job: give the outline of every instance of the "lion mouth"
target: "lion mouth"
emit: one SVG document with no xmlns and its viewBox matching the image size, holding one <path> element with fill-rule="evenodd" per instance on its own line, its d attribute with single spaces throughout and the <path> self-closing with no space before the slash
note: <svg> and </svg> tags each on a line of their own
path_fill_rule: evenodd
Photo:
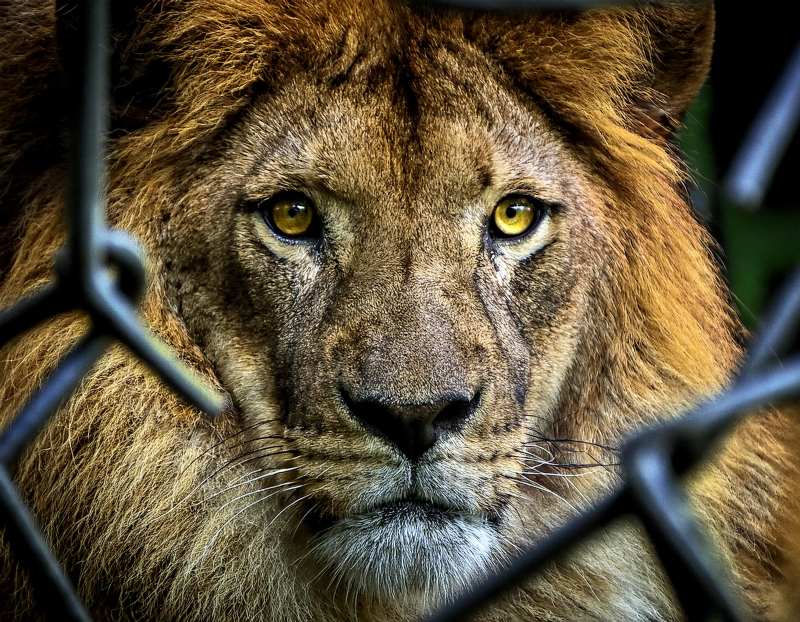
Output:
<svg viewBox="0 0 800 622">
<path fill-rule="evenodd" d="M 464 518 L 467 513 L 464 510 L 413 497 L 378 505 L 361 514 L 376 515 L 387 522 L 394 521 L 425 521 L 443 523 L 459 518 Z"/>
<path fill-rule="evenodd" d="M 339 524 L 353 522 L 368 522 L 378 527 L 385 527 L 391 525 L 427 524 L 431 526 L 444 526 L 455 521 L 465 521 L 477 523 L 493 523 L 491 517 L 462 508 L 445 504 L 414 496 L 408 496 L 402 498 L 378 503 L 365 508 L 356 513 L 341 515 L 334 515 L 313 510 L 307 514 L 305 520 L 313 532 L 320 533 L 331 530 Z"/>
<path fill-rule="evenodd" d="M 382 599 L 394 600 L 403 596 L 418 597 L 423 593 L 436 598 L 462 588 L 484 573 L 492 564 L 500 539 L 498 528 L 488 517 L 482 514 L 408 495 L 361 508 L 358 512 L 341 516 L 317 516 L 310 520 L 314 533 L 310 550 L 314 559 L 334 577 L 344 577 L 347 582 L 357 584 L 363 592 Z"/>
</svg>

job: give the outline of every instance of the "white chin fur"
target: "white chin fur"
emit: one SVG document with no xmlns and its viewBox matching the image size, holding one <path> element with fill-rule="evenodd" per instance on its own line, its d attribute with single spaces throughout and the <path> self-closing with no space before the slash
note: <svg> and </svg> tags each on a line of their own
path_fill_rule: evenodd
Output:
<svg viewBox="0 0 800 622">
<path fill-rule="evenodd" d="M 489 570 L 499 540 L 494 529 L 482 518 L 457 515 L 435 515 L 418 508 L 396 508 L 380 510 L 341 520 L 320 535 L 314 547 L 315 555 L 327 568 L 333 589 L 340 590 L 343 597 L 359 595 L 383 604 L 410 605 L 427 609 L 453 597 Z"/>
</svg>

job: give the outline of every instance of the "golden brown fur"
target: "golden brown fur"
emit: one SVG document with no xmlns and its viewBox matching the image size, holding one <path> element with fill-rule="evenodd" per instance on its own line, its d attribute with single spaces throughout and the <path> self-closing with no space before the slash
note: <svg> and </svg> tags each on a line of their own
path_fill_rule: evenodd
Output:
<svg viewBox="0 0 800 622">
<path fill-rule="evenodd" d="M 536 451 L 548 451 L 562 462 L 615 461 L 608 448 L 642 423 L 674 415 L 726 385 L 738 361 L 737 330 L 706 234 L 685 202 L 681 167 L 668 138 L 706 74 L 714 13 L 709 7 L 669 7 L 518 16 L 436 13 L 389 1 L 170 0 L 119 11 L 109 185 L 109 220 L 135 234 L 149 252 L 153 275 L 143 315 L 180 356 L 231 397 L 232 408 L 219 423 L 207 423 L 118 347 L 102 360 L 18 467 L 17 480 L 91 610 L 104 619 L 391 620 L 412 618 L 471 581 L 614 485 L 614 467 L 586 469 L 574 480 L 560 467 L 524 478 Z M 0 307 L 49 280 L 52 257 L 62 240 L 61 199 L 64 180 L 51 3 L 0 3 L 0 240 Z M 314 527 L 362 514 L 375 481 L 397 486 L 410 467 L 353 422 L 334 394 L 343 386 L 367 396 L 389 392 L 398 402 L 419 404 L 466 388 L 484 397 L 466 426 L 438 445 L 427 468 L 467 511 L 489 519 L 474 529 L 495 543 L 472 574 L 459 575 L 446 543 L 455 526 L 434 542 L 412 531 L 409 556 L 360 559 L 352 539 L 383 552 L 364 529 L 326 540 Z M 787 424 L 777 412 L 745 427 L 693 487 L 697 506 L 714 530 L 751 605 L 766 620 L 773 604 L 782 480 L 790 467 Z M 636 526 L 623 524 L 486 614 L 493 620 L 674 620 L 680 616 Z M 482 201 L 522 177 L 561 207 L 553 212 L 545 244 L 534 250 L 486 250 L 480 232 Z M 74 316 L 51 322 L 2 352 L 2 418 L 11 417 L 86 326 Z M 331 245 L 318 253 L 277 242 L 245 206 L 289 184 L 302 185 L 325 205 Z M 0 568 L 6 614 L 30 612 L 24 578 L 6 556 Z M 236 488 L 256 467 L 234 459 L 248 451 L 260 468 L 294 469 Z M 277 483 L 285 484 L 263 503 L 245 507 Z M 349 551 L 355 572 L 349 572 L 336 551 Z"/>
</svg>

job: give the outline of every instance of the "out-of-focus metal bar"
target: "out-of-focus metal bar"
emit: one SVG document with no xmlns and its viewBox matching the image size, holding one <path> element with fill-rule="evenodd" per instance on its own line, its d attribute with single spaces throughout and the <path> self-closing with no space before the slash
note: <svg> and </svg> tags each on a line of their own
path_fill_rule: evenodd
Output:
<svg viewBox="0 0 800 622">
<path fill-rule="evenodd" d="M 689 416 L 648 428 L 628 442 L 622 452 L 623 456 L 633 456 L 633 450 L 626 448 L 635 444 L 638 449 L 657 446 L 670 467 L 675 467 L 677 475 L 684 475 L 702 459 L 710 456 L 714 444 L 748 411 L 766 404 L 800 398 L 800 357 L 779 369 L 749 377 L 718 398 L 702 406 Z M 590 510 L 562 526 L 549 537 L 527 550 L 501 572 L 475 587 L 429 618 L 431 622 L 453 622 L 464 619 L 550 562 L 563 555 L 589 536 L 622 515 L 635 510 L 635 515 L 642 516 L 642 510 L 658 493 L 640 470 L 653 464 L 624 463 L 627 478 L 621 489 Z M 686 548 L 678 551 L 697 577 L 710 577 L 708 555 L 698 555 L 697 539 L 681 540 L 678 535 L 685 538 L 687 530 L 676 526 L 689 519 L 683 508 L 660 504 L 658 512 L 648 516 L 647 520 L 656 521 L 655 529 L 660 530 L 673 541 L 665 540 L 665 547 L 681 541 Z M 715 589 L 710 593 L 704 592 L 714 606 L 713 614 L 726 615 L 728 620 L 741 620 L 740 609 L 719 576 L 714 578 Z M 630 486 L 631 473 L 637 479 L 636 489 Z M 677 574 L 678 567 L 666 568 L 669 575 Z M 668 494 L 670 489 L 662 486 L 662 492 Z"/>
<path fill-rule="evenodd" d="M 193 372 L 177 361 L 167 348 L 160 343 L 140 322 L 134 309 L 126 300 L 108 288 L 104 288 L 104 296 L 98 300 L 103 310 L 102 316 L 110 332 L 134 354 L 149 366 L 167 385 L 191 404 L 212 417 L 217 416 L 222 411 L 224 404 L 222 397 L 217 393 L 207 389 L 202 381 Z"/>
<path fill-rule="evenodd" d="M 58 284 L 50 284 L 41 289 L 7 309 L 0 311 L 0 348 L 4 345 L 46 320 L 65 311 L 69 310 L 70 304 L 66 296 Z"/>
<path fill-rule="evenodd" d="M 67 205 L 69 219 L 68 258 L 60 280 L 68 281 L 76 299 L 74 305 L 86 311 L 98 327 L 103 327 L 127 346 L 170 386 L 196 407 L 214 417 L 225 407 L 221 396 L 208 390 L 198 378 L 157 342 L 141 324 L 131 301 L 117 294 L 104 272 L 111 251 L 116 252 L 115 261 L 122 263 L 130 275 L 141 274 L 142 285 L 137 293 L 143 291 L 144 263 L 139 247 L 129 238 L 106 230 L 104 219 L 105 141 L 108 119 L 108 83 L 110 47 L 108 0 L 58 0 L 59 22 L 59 37 L 68 85 L 70 109 L 72 113 L 71 171 Z"/>
<path fill-rule="evenodd" d="M 104 146 L 109 114 L 108 92 L 110 45 L 108 0 L 84 0 L 59 6 L 63 10 L 71 10 L 70 25 L 74 30 L 69 39 L 70 53 L 65 55 L 64 62 L 67 79 L 68 108 L 72 121 L 70 149 L 70 183 L 67 200 L 69 234 L 68 247 L 71 259 L 71 274 L 84 292 L 90 291 L 102 267 L 102 231 L 104 227 L 105 185 Z"/>
<path fill-rule="evenodd" d="M 785 70 L 753 124 L 731 167 L 723 186 L 723 197 L 735 205 L 755 210 L 762 204 L 775 172 L 798 128 L 800 121 L 800 45 L 798 45 Z"/>
<path fill-rule="evenodd" d="M 628 498 L 635 515 L 641 518 L 665 567 L 689 620 L 744 620 L 743 608 L 734 596 L 711 554 L 712 549 L 695 522 L 679 488 L 676 476 L 685 474 L 713 451 L 715 445 L 747 412 L 761 405 L 800 397 L 800 359 L 767 374 L 752 375 L 788 343 L 800 317 L 800 276 L 799 272 L 786 289 L 766 322 L 762 333 L 754 343 L 737 386 L 685 418 L 645 430 L 630 441 L 624 450 L 625 483 L 617 495 Z M 759 205 L 796 127 L 800 113 L 800 51 L 799 47 L 784 76 L 762 112 L 731 171 L 726 186 L 728 198 L 740 204 Z M 432 618 L 439 622 L 459 619 L 487 603 L 467 594 Z M 525 572 L 507 572 L 478 588 L 486 599 L 494 598 L 525 578 Z M 585 538 L 606 524 L 594 520 L 591 510 L 575 520 L 584 528 L 570 536 Z M 575 543 L 558 539 L 540 544 L 555 557 L 568 551 Z M 511 568 L 525 568 L 525 560 L 537 559 L 537 546 L 512 563 Z M 475 8 L 496 8 L 498 3 L 466 0 L 456 4 Z M 540 2 L 502 2 L 502 8 L 539 8 Z M 568 523 L 556 533 L 568 533 L 572 525 Z M 540 570 L 535 565 L 529 572 Z"/>
<path fill-rule="evenodd" d="M 761 331 L 750 347 L 747 358 L 742 371 L 742 375 L 746 376 L 762 367 L 770 360 L 776 363 L 795 338 L 800 327 L 800 269 L 797 269 L 780 291 L 776 302 L 764 318 Z M 800 232 L 798 232 L 798 242 L 800 245 Z"/>
<path fill-rule="evenodd" d="M 140 324 L 132 303 L 143 288 L 143 262 L 137 246 L 130 239 L 106 231 L 104 221 L 104 144 L 108 112 L 108 0 L 57 1 L 59 8 L 77 12 L 69 20 L 76 29 L 70 36 L 76 47 L 67 65 L 71 75 L 70 106 L 74 119 L 69 208 L 68 260 L 59 272 L 58 282 L 0 314 L 0 346 L 50 316 L 76 307 L 85 310 L 93 320 L 93 330 L 62 362 L 0 438 L 0 514 L 13 550 L 31 568 L 42 603 L 56 619 L 89 620 L 87 615 L 34 524 L 6 470 L 76 386 L 113 337 L 125 344 L 189 401 L 209 413 L 218 412 L 223 406 L 220 397 L 205 391 Z M 708 555 L 709 549 L 689 512 L 676 480 L 699 463 L 746 411 L 766 403 L 800 396 L 800 358 L 768 374 L 753 375 L 794 328 L 800 305 L 800 275 L 753 348 L 738 385 L 685 418 L 650 428 L 629 441 L 623 450 L 624 486 L 544 539 L 500 573 L 468 593 L 431 620 L 461 620 L 621 516 L 632 512 L 643 520 L 691 621 L 718 615 L 734 622 L 742 619 L 740 609 Z M 729 198 L 740 204 L 759 204 L 800 117 L 800 47 L 753 129 L 726 184 Z M 580 0 L 445 0 L 437 4 L 486 9 L 588 8 L 614 2 Z M 119 282 L 113 282 L 104 271 L 109 262 L 120 270 Z"/>
<path fill-rule="evenodd" d="M 634 513 L 641 521 L 670 581 L 687 620 L 723 620 L 727 622 L 743 622 L 748 619 L 741 604 L 731 588 L 730 577 L 713 554 L 714 548 L 695 520 L 686 498 L 671 468 L 670 444 L 662 448 L 657 441 L 641 446 L 637 443 L 634 449 L 630 447 L 624 459 L 627 484 L 636 505 Z"/>
<path fill-rule="evenodd" d="M 31 574 L 37 600 L 37 608 L 48 614 L 48 619 L 69 622 L 90 622 L 89 616 L 47 545 L 12 481 L 8 471 L 5 467 L 0 466 L 0 520 L 13 553 L 20 559 L 24 561 Z"/>
<path fill-rule="evenodd" d="M 52 316 L 71 310 L 82 310 L 90 317 L 92 329 L 62 361 L 0 436 L 0 525 L 15 557 L 30 571 L 38 604 L 52 619 L 89 621 L 87 614 L 12 483 L 9 470 L 23 451 L 72 392 L 114 338 L 124 343 L 159 374 L 173 388 L 193 404 L 213 416 L 224 407 L 221 397 L 205 389 L 141 324 L 133 306 L 145 288 L 144 262 L 135 241 L 123 234 L 106 230 L 104 218 L 104 146 L 108 112 L 108 67 L 109 47 L 108 0 L 57 0 L 59 39 L 64 53 L 63 64 L 68 75 L 68 103 L 72 119 L 70 177 L 67 204 L 69 227 L 66 249 L 56 260 L 56 282 L 43 288 L 9 309 L 0 312 L 0 347 Z M 116 278 L 112 278 L 109 268 L 116 268 Z"/>
<path fill-rule="evenodd" d="M 682 418 L 668 421 L 641 431 L 624 444 L 621 451 L 625 488 L 629 494 L 634 514 L 642 520 L 689 620 L 724 620 L 733 622 L 747 619 L 744 607 L 735 596 L 728 576 L 717 564 L 713 546 L 707 539 L 678 490 L 679 480 L 712 456 L 720 443 L 744 417 L 757 408 L 800 399 L 800 357 L 796 357 L 777 369 L 744 376 L 729 390 Z"/>
<path fill-rule="evenodd" d="M 800 356 L 796 356 L 777 368 L 751 375 L 739 382 L 731 389 L 697 410 L 686 418 L 669 422 L 659 433 L 675 435 L 676 452 L 673 458 L 673 465 L 679 475 L 683 475 L 711 456 L 718 443 L 750 412 L 762 406 L 782 404 L 800 399 Z"/>
<path fill-rule="evenodd" d="M 679 488 L 678 477 L 687 473 L 714 452 L 716 444 L 755 406 L 800 398 L 800 357 L 786 368 L 756 377 L 757 373 L 771 357 L 785 348 L 784 343 L 800 317 L 800 275 L 796 275 L 784 289 L 767 317 L 764 329 L 751 346 L 751 352 L 735 386 L 726 393 L 684 418 L 641 432 L 622 448 L 625 477 L 637 506 L 636 513 L 642 520 L 689 620 L 718 620 L 735 621 L 745 619 L 744 607 L 733 594 L 729 575 L 718 565 L 713 546 L 704 536 Z"/>
<path fill-rule="evenodd" d="M 30 572 L 37 601 L 50 615 L 51 619 L 88 621 L 88 616 L 84 610 L 69 581 L 50 552 L 46 543 L 24 505 L 10 479 L 9 472 L 22 450 L 33 440 L 57 409 L 67 398 L 103 352 L 110 341 L 108 337 L 92 333 L 85 337 L 65 356 L 51 375 L 31 398 L 21 412 L 0 435 L 0 522 L 11 550 Z"/>
</svg>

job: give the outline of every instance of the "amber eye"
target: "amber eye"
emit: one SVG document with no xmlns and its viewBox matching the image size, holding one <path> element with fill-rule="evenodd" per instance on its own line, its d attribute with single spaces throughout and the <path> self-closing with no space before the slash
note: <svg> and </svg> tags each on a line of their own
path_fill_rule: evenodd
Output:
<svg viewBox="0 0 800 622">
<path fill-rule="evenodd" d="M 260 207 L 265 218 L 270 227 L 279 235 L 289 238 L 298 238 L 309 237 L 315 233 L 317 219 L 316 211 L 312 200 L 301 193 L 287 193 L 276 196 L 264 202 Z"/>
<path fill-rule="evenodd" d="M 545 206 L 540 202 L 532 198 L 519 195 L 512 195 L 502 199 L 496 206 L 492 215 L 492 228 L 496 237 L 505 238 L 512 238 L 519 237 L 531 231 L 540 224 L 546 212 Z"/>
</svg>

